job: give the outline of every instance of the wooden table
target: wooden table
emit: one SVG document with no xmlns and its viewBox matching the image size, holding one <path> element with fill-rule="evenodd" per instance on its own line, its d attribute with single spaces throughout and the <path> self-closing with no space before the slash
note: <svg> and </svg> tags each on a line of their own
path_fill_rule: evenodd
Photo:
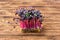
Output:
<svg viewBox="0 0 60 40">
<path fill-rule="evenodd" d="M 60 40 L 60 0 L 0 0 L 0 40 Z M 34 35 L 33 36 L 30 32 L 30 36 L 29 34 L 25 35 L 22 35 L 20 32 L 19 22 L 13 21 L 13 18 L 17 18 L 15 17 L 19 18 L 17 17 L 19 16 L 15 15 L 16 10 L 20 8 L 22 6 L 30 6 L 28 7 L 32 6 L 32 7 L 37 9 L 41 11 L 42 15 L 44 16 L 44 20 L 43 23 L 44 29 L 40 34 Z"/>
</svg>

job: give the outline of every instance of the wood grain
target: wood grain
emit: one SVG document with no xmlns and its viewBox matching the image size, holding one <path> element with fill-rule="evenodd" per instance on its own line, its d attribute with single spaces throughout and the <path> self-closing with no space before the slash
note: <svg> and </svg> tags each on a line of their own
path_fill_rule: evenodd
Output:
<svg viewBox="0 0 60 40">
<path fill-rule="evenodd" d="M 0 40 L 60 40 L 60 0 L 0 0 Z M 36 33 L 30 34 L 32 33 L 28 34 L 30 33 L 25 33 L 25 36 L 23 35 L 24 33 L 23 34 L 19 31 L 21 31 L 19 25 L 19 19 L 17 22 L 12 20 L 14 19 L 12 18 L 20 18 L 16 15 L 15 14 L 16 10 L 20 8 L 21 7 L 23 6 L 26 7 L 32 7 L 38 10 L 40 10 L 44 18 L 43 25 L 44 28 L 42 32 L 40 33 L 34 34 Z M 26 35 L 27 35 L 27 36 L 26 37 Z"/>
</svg>

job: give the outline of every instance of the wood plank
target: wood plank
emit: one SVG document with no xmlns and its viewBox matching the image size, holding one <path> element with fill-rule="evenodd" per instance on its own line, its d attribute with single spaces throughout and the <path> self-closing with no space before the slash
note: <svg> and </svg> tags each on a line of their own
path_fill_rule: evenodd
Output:
<svg viewBox="0 0 60 40">
<path fill-rule="evenodd" d="M 52 38 L 48 36 L 0 36 L 0 39 L 5 40 L 28 40 L 26 39 L 30 40 L 28 39 L 33 40 L 51 40 L 52 39 L 53 40 L 53 38 Z"/>
<path fill-rule="evenodd" d="M 29 38 L 32 40 L 59 40 L 60 38 L 60 36 L 0 36 L 0 39 L 2 40 L 27 40 L 28 39 L 29 40 Z M 27 39 L 25 39 L 25 38 L 26 38 Z"/>
</svg>

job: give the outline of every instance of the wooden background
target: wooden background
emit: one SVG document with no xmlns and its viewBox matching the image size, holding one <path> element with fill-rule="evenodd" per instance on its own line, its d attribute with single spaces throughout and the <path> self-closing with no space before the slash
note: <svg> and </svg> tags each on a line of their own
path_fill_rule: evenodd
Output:
<svg viewBox="0 0 60 40">
<path fill-rule="evenodd" d="M 0 40 L 60 40 L 60 0 L 0 0 Z M 13 17 L 14 18 L 18 17 L 17 18 L 19 17 L 15 15 L 15 12 L 17 8 L 18 10 L 20 6 L 32 6 L 37 9 L 41 11 L 41 12 L 44 17 L 44 21 L 43 22 L 44 28 L 43 32 L 42 32 L 38 35 L 33 35 L 35 36 L 32 35 L 23 36 L 25 35 L 21 36 L 23 34 L 20 33 L 19 22 L 13 21 Z"/>
</svg>

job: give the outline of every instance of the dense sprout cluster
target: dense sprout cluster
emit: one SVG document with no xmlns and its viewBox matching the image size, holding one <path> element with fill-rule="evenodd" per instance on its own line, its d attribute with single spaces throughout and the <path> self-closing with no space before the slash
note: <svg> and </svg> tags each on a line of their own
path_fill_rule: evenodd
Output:
<svg viewBox="0 0 60 40">
<path fill-rule="evenodd" d="M 28 9 L 30 10 L 22 8 L 18 10 L 17 9 L 16 14 L 18 14 L 20 17 L 20 21 L 21 19 L 20 24 L 21 28 L 24 29 L 30 29 L 35 28 L 33 29 L 37 28 L 40 28 L 41 29 L 42 17 L 41 13 L 40 12 L 40 11 L 33 9 Z"/>
<path fill-rule="evenodd" d="M 20 19 L 22 20 L 29 19 L 29 20 L 35 17 L 38 19 L 38 18 L 42 18 L 42 17 L 41 13 L 37 10 L 33 9 L 29 10 L 27 10 L 23 8 L 19 9 L 21 10 L 17 10 L 16 14 L 18 14 L 21 18 Z"/>
</svg>

